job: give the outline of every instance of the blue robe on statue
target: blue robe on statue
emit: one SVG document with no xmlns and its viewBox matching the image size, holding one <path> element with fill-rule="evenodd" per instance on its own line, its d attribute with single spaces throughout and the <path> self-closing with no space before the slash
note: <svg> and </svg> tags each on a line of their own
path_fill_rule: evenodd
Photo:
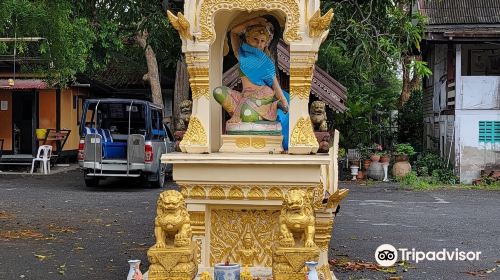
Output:
<svg viewBox="0 0 500 280">
<path fill-rule="evenodd" d="M 239 57 L 240 69 L 247 78 L 254 84 L 260 86 L 265 85 L 272 88 L 273 81 L 276 74 L 275 66 L 272 60 L 261 50 L 246 43 L 244 43 L 240 46 L 239 53 Z M 284 150 L 288 150 L 288 146 L 289 138 L 288 140 L 289 124 L 289 115 L 278 108 L 277 116 L 277 120 L 281 123 L 283 139 L 282 145 Z M 286 91 L 282 90 L 283 93 L 289 104 L 290 102 L 290 96 Z"/>
</svg>

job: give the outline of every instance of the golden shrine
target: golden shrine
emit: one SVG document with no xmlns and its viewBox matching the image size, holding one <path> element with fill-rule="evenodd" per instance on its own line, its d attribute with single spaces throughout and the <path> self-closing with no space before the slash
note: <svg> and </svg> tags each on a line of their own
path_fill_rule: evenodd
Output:
<svg viewBox="0 0 500 280">
<path fill-rule="evenodd" d="M 180 35 L 188 69 L 193 102 L 193 112 L 186 132 L 180 146 L 182 152 L 164 154 L 161 159 L 163 163 L 173 164 L 173 179 L 179 186 L 182 199 L 173 193 L 163 193 L 158 202 L 158 215 L 155 225 L 156 244 L 148 252 L 148 257 L 155 262 L 150 267 L 150 279 L 211 279 L 216 264 L 227 262 L 241 264 L 243 280 L 253 276 L 262 279 L 305 279 L 305 261 L 318 261 L 319 279 L 335 279 L 327 261 L 335 210 L 349 190 L 338 190 L 337 157 L 339 133 L 335 131 L 333 145 L 328 154 L 316 154 L 319 146 L 314 134 L 308 110 L 312 74 L 320 45 L 328 33 L 333 13 L 320 14 L 320 0 L 271 0 L 267 1 L 233 0 L 185 0 L 184 11 L 176 14 L 168 12 L 169 19 Z M 264 42 L 262 46 L 251 42 L 248 33 L 245 41 L 252 47 L 265 51 L 273 35 L 271 30 L 282 29 L 283 38 L 290 48 L 290 90 L 288 102 L 284 100 L 279 88 L 269 82 L 267 91 L 277 94 L 270 102 L 255 97 L 262 93 L 249 90 L 266 88 L 254 81 L 242 66 L 241 75 L 250 79 L 250 86 L 243 85 L 242 99 L 234 104 L 241 107 L 241 123 L 223 122 L 223 108 L 234 117 L 239 110 L 215 100 L 214 95 L 222 92 L 216 90 L 222 83 L 223 59 L 228 50 L 228 33 L 230 33 L 233 50 L 241 65 L 246 54 L 242 46 L 235 46 L 241 30 L 249 31 L 256 23 L 261 25 L 259 30 Z M 268 106 L 269 112 L 280 108 L 287 114 L 289 130 L 282 129 L 273 116 L 258 116 L 262 104 Z M 240 126 L 245 128 L 272 127 L 274 135 L 258 132 L 228 134 L 228 126 Z M 258 121 L 245 123 L 245 117 L 254 115 L 258 117 Z M 271 19 L 278 23 L 279 27 L 267 28 Z M 282 147 L 283 136 L 288 137 L 288 149 Z M 197 265 L 196 275 L 193 274 L 193 262 Z M 189 218 L 184 216 L 183 206 L 187 209 Z M 183 266 L 186 270 L 184 274 L 178 272 Z M 282 131 L 285 135 L 277 135 L 274 131 Z M 228 94 L 236 94 L 228 89 Z"/>
</svg>

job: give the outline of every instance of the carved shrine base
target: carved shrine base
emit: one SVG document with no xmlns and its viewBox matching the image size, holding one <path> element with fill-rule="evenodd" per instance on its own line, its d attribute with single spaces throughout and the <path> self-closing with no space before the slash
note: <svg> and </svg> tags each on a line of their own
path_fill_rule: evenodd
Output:
<svg viewBox="0 0 500 280">
<path fill-rule="evenodd" d="M 307 261 L 318 261 L 320 252 L 319 248 L 315 247 L 309 248 L 290 248 L 276 247 L 273 251 L 273 263 L 272 267 L 273 271 L 273 280 L 301 280 L 305 279 L 304 263 Z"/>
<path fill-rule="evenodd" d="M 328 251 L 333 221 L 333 211 L 324 200 L 326 191 L 331 194 L 335 191 L 329 190 L 326 175 L 323 171 L 333 162 L 330 154 L 314 155 L 266 154 L 252 153 L 221 153 L 199 154 L 170 153 L 162 155 L 162 162 L 174 164 L 173 177 L 185 199 L 190 216 L 193 235 L 193 243 L 199 245 L 198 273 L 207 272 L 212 275 L 215 264 L 227 262 L 240 264 L 242 268 L 248 265 L 251 276 L 263 279 L 305 279 L 305 261 L 318 261 L 318 272 L 323 276 L 319 279 L 329 280 L 334 278 L 328 267 Z M 282 213 L 283 201 L 292 190 L 301 190 L 310 198 L 316 218 L 316 234 L 314 240 L 315 248 L 279 248 L 273 250 L 274 246 L 278 246 L 280 235 L 280 217 Z"/>
<path fill-rule="evenodd" d="M 283 151 L 282 144 L 283 136 L 275 136 L 253 135 L 222 135 L 222 139 L 223 143 L 219 151 L 222 152 L 230 152 L 263 153 L 280 153 Z"/>
<path fill-rule="evenodd" d="M 150 247 L 147 254 L 150 263 L 148 280 L 191 280 L 197 275 L 197 269 L 196 260 L 198 253 L 197 244 L 193 243 L 189 246 L 185 247 L 161 248 Z"/>
</svg>

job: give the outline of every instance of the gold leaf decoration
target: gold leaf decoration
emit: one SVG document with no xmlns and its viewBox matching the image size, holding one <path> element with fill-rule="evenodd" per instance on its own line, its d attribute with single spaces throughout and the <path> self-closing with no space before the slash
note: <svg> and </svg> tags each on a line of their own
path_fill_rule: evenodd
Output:
<svg viewBox="0 0 500 280">
<path fill-rule="evenodd" d="M 215 13 L 222 10 L 231 10 L 236 9 L 250 11 L 261 10 L 265 10 L 269 11 L 278 10 L 284 13 L 287 19 L 285 28 L 284 37 L 288 42 L 297 41 L 301 40 L 302 38 L 299 34 L 299 18 L 301 14 L 298 4 L 296 0 L 274 0 L 264 1 L 242 0 L 204 0 L 201 5 L 200 16 L 200 24 L 201 34 L 198 39 L 200 41 L 212 43 L 215 39 L 214 24 L 213 18 Z"/>
<path fill-rule="evenodd" d="M 176 16 L 171 12 L 167 10 L 167 16 L 170 22 L 174 28 L 175 29 L 179 32 L 181 38 L 183 38 L 187 40 L 192 40 L 192 36 L 190 32 L 190 24 L 189 22 L 181 12 L 178 12 L 177 16 Z"/>
<path fill-rule="evenodd" d="M 187 187 L 181 186 L 179 186 L 180 191 L 184 198 L 188 198 L 189 197 L 189 193 Z"/>
<path fill-rule="evenodd" d="M 269 200 L 282 200 L 283 198 L 283 193 L 280 188 L 273 187 L 268 191 L 267 198 Z"/>
<path fill-rule="evenodd" d="M 257 199 L 263 199 L 264 197 L 264 193 L 261 188 L 257 187 L 252 187 L 254 188 L 251 188 L 247 196 L 248 199 L 256 200 Z"/>
<path fill-rule="evenodd" d="M 323 220 L 319 220 L 317 217 L 315 225 L 316 230 L 315 235 L 315 244 L 319 247 L 321 251 L 326 251 L 328 250 L 328 246 L 330 242 L 331 236 L 331 231 L 333 227 L 333 221 L 330 217 L 330 219 L 325 221 Z"/>
<path fill-rule="evenodd" d="M 194 145 L 198 145 L 203 146 L 207 145 L 207 136 L 204 128 L 201 122 L 196 116 L 192 116 L 189 123 L 188 128 L 185 134 L 183 139 L 180 144 L 181 145 L 189 146 Z"/>
<path fill-rule="evenodd" d="M 208 67 L 200 67 L 188 66 L 189 80 L 192 92 L 192 97 L 194 101 L 202 97 L 209 99 L 210 95 L 209 94 L 209 71 Z"/>
<path fill-rule="evenodd" d="M 229 191 L 228 199 L 242 199 L 244 198 L 244 194 L 240 187 L 232 187 Z"/>
<path fill-rule="evenodd" d="M 303 99 L 308 99 L 310 94 L 312 76 L 314 69 L 313 63 L 311 66 L 303 67 L 291 67 L 290 72 L 290 98 L 292 99 L 296 97 Z"/>
<path fill-rule="evenodd" d="M 246 148 L 250 146 L 250 137 L 239 137 L 235 139 L 236 146 L 239 148 Z"/>
<path fill-rule="evenodd" d="M 290 140 L 291 146 L 296 146 L 300 145 L 307 146 L 318 146 L 318 143 L 313 131 L 311 121 L 309 117 L 305 118 L 306 117 L 301 117 L 297 122 L 292 132 L 291 138 Z"/>
<path fill-rule="evenodd" d="M 204 199 L 206 198 L 206 194 L 205 190 L 201 187 L 199 186 L 195 186 L 190 190 L 189 195 L 191 198 L 195 198 Z"/>
<path fill-rule="evenodd" d="M 321 266 L 317 269 L 319 275 L 319 279 L 329 280 L 333 280 L 332 274 L 330 270 L 330 268 L 328 264 L 325 264 Z"/>
<path fill-rule="evenodd" d="M 253 139 L 252 137 L 252 147 L 257 149 L 261 149 L 265 147 L 266 145 L 266 140 L 263 138 L 258 138 L 254 137 Z"/>
<path fill-rule="evenodd" d="M 309 21 L 309 33 L 310 37 L 317 37 L 321 36 L 322 33 L 328 29 L 332 20 L 334 15 L 333 13 L 333 9 L 331 8 L 325 15 L 321 16 L 321 13 L 319 9 L 316 11 Z"/>
<path fill-rule="evenodd" d="M 276 200 L 282 200 L 285 193 L 291 190 L 305 190 L 312 202 L 314 209 L 320 209 L 315 206 L 321 205 L 324 195 L 324 186 L 321 182 L 315 185 L 314 184 L 302 185 L 258 185 L 236 184 L 221 184 L 217 185 L 205 184 L 195 184 L 183 183 L 178 185 L 185 198 L 196 199 L 212 199 L 209 194 L 206 198 L 206 194 L 215 187 L 222 189 L 222 193 L 228 193 L 228 199 L 261 199 Z M 263 195 L 267 193 L 267 196 Z"/>
<path fill-rule="evenodd" d="M 210 250 L 210 265 L 212 266 L 216 263 L 225 262 L 226 260 L 230 262 L 236 262 L 240 259 L 239 250 L 243 247 L 242 242 L 243 236 L 248 232 L 254 239 L 254 247 L 257 252 L 257 256 L 253 263 L 257 266 L 263 266 L 270 267 L 272 264 L 272 249 L 273 241 L 278 239 L 279 231 L 278 226 L 280 211 L 276 210 L 215 209 L 211 211 Z"/>
<path fill-rule="evenodd" d="M 212 187 L 209 192 L 208 197 L 211 199 L 219 200 L 221 199 L 225 199 L 225 194 L 224 190 L 220 187 Z"/>
</svg>

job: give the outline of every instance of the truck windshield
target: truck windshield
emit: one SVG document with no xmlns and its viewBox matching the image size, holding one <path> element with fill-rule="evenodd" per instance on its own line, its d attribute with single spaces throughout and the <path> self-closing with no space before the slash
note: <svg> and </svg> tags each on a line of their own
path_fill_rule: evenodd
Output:
<svg viewBox="0 0 500 280">
<path fill-rule="evenodd" d="M 130 134 L 146 134 L 145 106 L 142 104 L 134 104 L 130 107 L 130 102 L 124 103 L 111 103 L 99 102 L 99 103 L 90 103 L 86 113 L 85 126 L 88 127 L 108 129 L 115 134 L 128 134 L 129 124 L 129 113 L 130 115 Z"/>
</svg>

